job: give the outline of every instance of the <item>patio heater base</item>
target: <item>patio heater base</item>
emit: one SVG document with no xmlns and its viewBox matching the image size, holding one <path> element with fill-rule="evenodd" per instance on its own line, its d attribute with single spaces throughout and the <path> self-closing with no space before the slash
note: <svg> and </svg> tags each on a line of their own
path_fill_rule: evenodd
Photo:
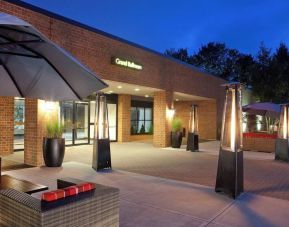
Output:
<svg viewBox="0 0 289 227">
<path fill-rule="evenodd" d="M 243 186 L 243 151 L 235 152 L 220 149 L 217 176 L 215 190 L 217 192 L 222 192 L 226 194 L 234 199 L 236 198 L 244 191 Z"/>
<path fill-rule="evenodd" d="M 97 171 L 107 168 L 111 168 L 111 160 L 110 147 L 110 143 L 109 139 L 99 139 L 94 141 L 93 151 L 93 155 L 92 168 L 96 170 Z"/>
<path fill-rule="evenodd" d="M 199 138 L 198 134 L 192 133 L 189 132 L 188 135 L 187 146 L 186 150 L 188 151 L 189 150 L 193 152 L 198 152 L 199 150 Z"/>
<path fill-rule="evenodd" d="M 287 139 L 283 139 L 277 138 L 275 144 L 275 160 L 279 160 L 289 162 L 289 140 Z"/>
</svg>

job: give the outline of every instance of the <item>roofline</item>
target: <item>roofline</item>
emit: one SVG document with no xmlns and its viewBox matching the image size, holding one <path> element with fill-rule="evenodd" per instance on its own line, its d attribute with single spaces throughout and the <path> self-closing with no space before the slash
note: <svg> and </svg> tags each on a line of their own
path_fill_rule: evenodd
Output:
<svg viewBox="0 0 289 227">
<path fill-rule="evenodd" d="M 135 47 L 152 53 L 165 58 L 174 62 L 185 66 L 198 72 L 206 74 L 206 75 L 215 77 L 221 80 L 226 81 L 226 80 L 215 75 L 209 73 L 197 67 L 187 63 L 180 60 L 164 54 L 154 50 L 133 42 L 127 40 L 122 38 L 103 31 L 93 27 L 77 21 L 50 11 L 20 0 L 4 0 L 4 1 L 23 7 L 31 10 L 59 20 L 70 24 L 79 27 L 83 28 L 87 30 L 91 31 L 109 38 Z"/>
</svg>

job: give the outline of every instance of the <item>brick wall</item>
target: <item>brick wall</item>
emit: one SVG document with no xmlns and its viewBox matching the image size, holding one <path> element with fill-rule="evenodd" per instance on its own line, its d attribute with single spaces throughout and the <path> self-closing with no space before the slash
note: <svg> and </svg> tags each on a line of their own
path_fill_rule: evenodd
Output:
<svg viewBox="0 0 289 227">
<path fill-rule="evenodd" d="M 186 138 L 187 136 L 189 126 L 190 116 L 191 107 L 193 103 L 198 105 L 198 123 L 199 135 L 201 139 L 216 139 L 216 124 L 217 116 L 216 103 L 214 100 L 206 101 L 182 101 L 174 102 L 175 110 L 176 110 L 175 115 L 175 117 L 179 118 L 183 121 L 183 126 L 186 130 Z"/>
<path fill-rule="evenodd" d="M 42 149 L 43 142 L 43 138 L 46 134 L 46 123 L 58 120 L 58 116 L 59 110 L 58 103 L 54 103 L 51 109 L 46 109 L 45 106 L 46 105 L 45 101 L 36 99 L 30 99 L 28 97 L 25 101 L 25 121 L 24 144 L 24 163 L 28 165 L 37 166 L 41 166 L 43 163 L 43 147 Z"/>
<path fill-rule="evenodd" d="M 130 116 L 131 102 L 131 96 L 129 95 L 119 95 L 118 98 L 118 142 L 126 142 L 130 141 L 130 130 L 131 120 Z"/>
<path fill-rule="evenodd" d="M 216 99 L 223 99 L 224 89 L 219 85 L 226 82 L 219 78 L 212 76 L 200 71 L 195 68 L 172 60 L 161 56 L 153 52 L 145 50 L 121 41 L 87 29 L 72 24 L 31 10 L 8 2 L 4 0 L 0 2 L 1 11 L 12 14 L 25 20 L 32 24 L 56 43 L 65 49 L 70 52 L 102 78 L 104 79 L 116 81 L 162 89 L 168 91 L 174 91 Z M 119 56 L 134 60 L 143 65 L 143 70 L 140 71 L 128 69 L 111 64 L 111 56 Z"/>
<path fill-rule="evenodd" d="M 170 146 L 171 141 L 170 140 L 170 120 L 167 115 L 168 108 L 172 108 L 171 103 L 172 105 L 172 92 L 160 91 L 154 93 L 154 105 L 153 114 L 154 120 L 153 131 L 153 142 L 154 146 L 159 147 L 165 147 Z"/>
<path fill-rule="evenodd" d="M 219 78 L 212 76 L 200 71 L 195 68 L 164 57 L 156 53 L 122 41 L 118 39 L 110 37 L 86 28 L 75 25 L 78 23 L 69 23 L 55 17 L 48 13 L 45 14 L 37 12 L 28 6 L 24 7 L 19 5 L 13 4 L 8 1 L 2 0 L 0 3 L 0 11 L 7 13 L 12 14 L 29 22 L 54 42 L 73 54 L 78 59 L 100 77 L 103 79 L 150 87 L 159 89 L 215 99 L 218 131 L 220 131 L 224 99 L 224 88 L 219 86 L 226 81 Z M 128 69 L 111 64 L 111 57 L 118 56 L 136 61 L 143 65 L 143 70 L 140 71 Z M 169 143 L 166 135 L 163 142 L 157 142 L 158 140 L 154 139 L 155 143 L 162 146 Z M 119 134 L 120 139 L 123 141 L 129 140 L 126 133 Z M 162 116 L 166 115 L 162 109 Z M 124 130 L 122 128 L 119 132 Z"/>
<path fill-rule="evenodd" d="M 8 97 L 0 97 L 0 156 L 9 154 L 13 153 L 13 140 L 14 132 L 13 134 L 14 128 L 14 98 Z"/>
</svg>

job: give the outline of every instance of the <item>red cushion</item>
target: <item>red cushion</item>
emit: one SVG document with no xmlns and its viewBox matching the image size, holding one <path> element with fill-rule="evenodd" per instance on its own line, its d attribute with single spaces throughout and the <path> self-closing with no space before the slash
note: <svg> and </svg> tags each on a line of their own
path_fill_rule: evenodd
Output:
<svg viewBox="0 0 289 227">
<path fill-rule="evenodd" d="M 65 197 L 65 191 L 60 189 L 56 190 L 48 192 L 44 192 L 42 195 L 41 199 L 49 202 L 52 201 L 54 201 Z"/>
<path fill-rule="evenodd" d="M 77 185 L 77 186 L 81 187 L 83 192 L 89 191 L 95 189 L 95 184 L 93 183 L 86 182 L 88 183 L 84 183 Z"/>
<path fill-rule="evenodd" d="M 53 201 L 66 197 L 75 195 L 79 193 L 89 191 L 95 189 L 95 184 L 93 183 L 83 183 L 81 184 L 72 186 L 61 189 L 43 193 L 42 196 L 42 200 L 48 201 L 49 202 Z"/>
<path fill-rule="evenodd" d="M 78 194 L 78 188 L 75 186 L 69 186 L 71 187 L 64 188 L 65 194 L 65 196 L 70 196 Z"/>
</svg>

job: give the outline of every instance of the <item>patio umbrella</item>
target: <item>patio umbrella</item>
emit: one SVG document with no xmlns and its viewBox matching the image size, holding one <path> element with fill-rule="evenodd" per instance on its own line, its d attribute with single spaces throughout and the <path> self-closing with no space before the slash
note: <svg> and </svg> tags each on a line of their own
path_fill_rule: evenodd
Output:
<svg viewBox="0 0 289 227">
<path fill-rule="evenodd" d="M 57 101 L 66 100 L 80 100 L 103 88 L 108 86 L 93 73 L 66 51 L 55 44 L 42 34 L 38 30 L 28 23 L 14 16 L 0 12 L 0 96 L 10 96 L 36 98 L 47 100 L 53 100 Z"/>
<path fill-rule="evenodd" d="M 270 102 L 261 102 L 259 103 L 255 103 L 243 106 L 242 108 L 243 112 L 247 112 L 247 113 L 255 115 L 259 115 L 272 118 L 279 118 L 281 107 L 279 104 L 275 104 Z"/>
</svg>

